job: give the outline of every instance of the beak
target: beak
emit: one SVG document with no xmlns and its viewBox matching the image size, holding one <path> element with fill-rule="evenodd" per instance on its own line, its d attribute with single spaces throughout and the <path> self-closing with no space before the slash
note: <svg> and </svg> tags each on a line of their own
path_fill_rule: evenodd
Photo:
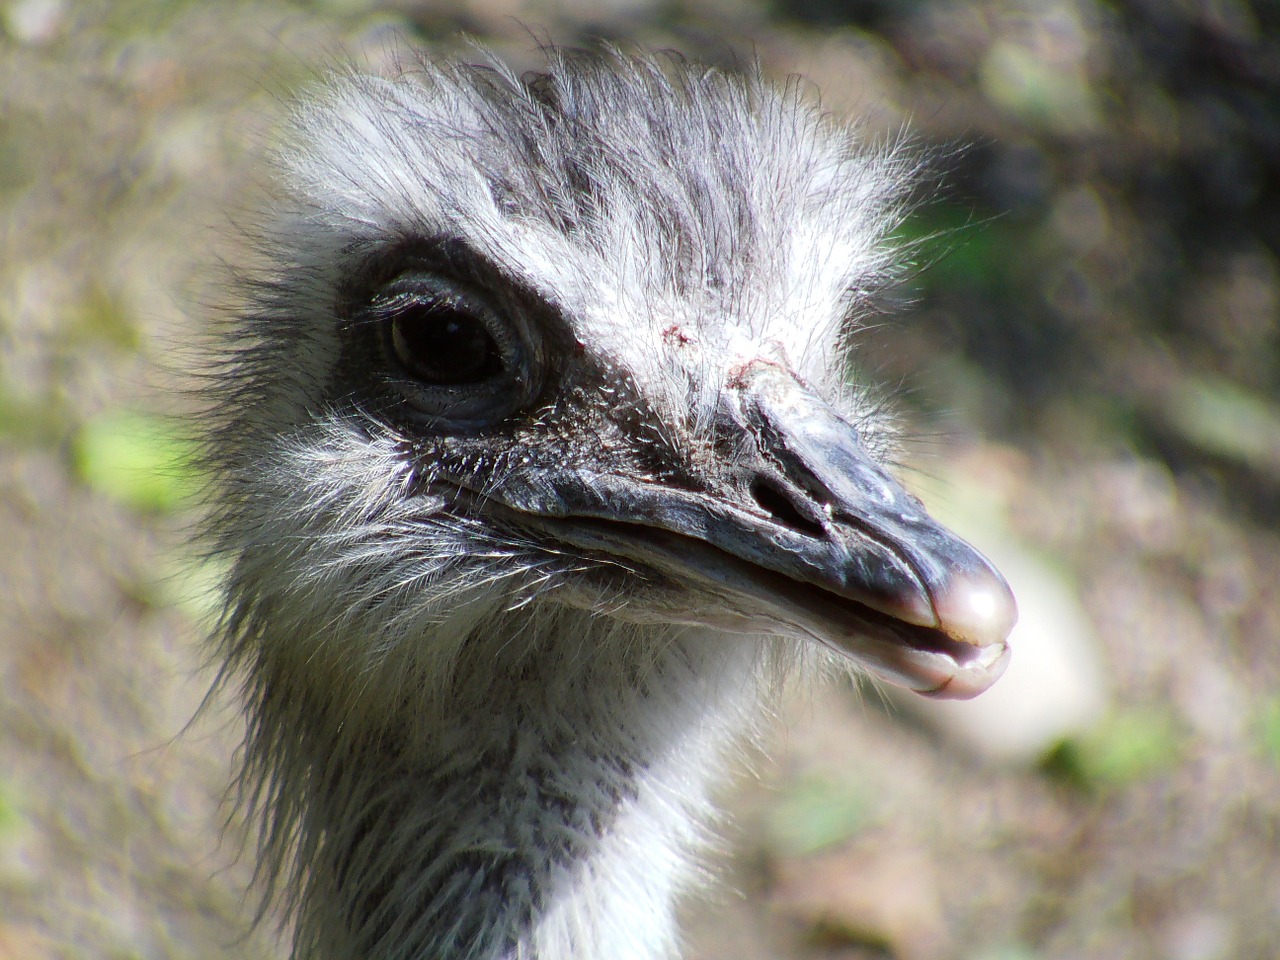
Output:
<svg viewBox="0 0 1280 960">
<path fill-rule="evenodd" d="M 1006 581 L 978 551 L 929 517 L 919 502 L 869 456 L 854 427 L 782 368 L 758 361 L 736 378 L 726 397 L 723 429 L 748 435 L 754 454 L 724 466 L 735 479 L 729 492 L 713 494 L 563 466 L 535 485 L 515 479 L 489 494 L 513 510 L 516 519 L 577 547 L 638 564 L 680 584 L 694 583 L 728 602 L 726 614 L 691 615 L 688 621 L 720 628 L 788 633 L 813 639 L 850 658 L 881 679 L 934 697 L 971 698 L 999 679 L 1008 663 L 1007 638 L 1017 618 L 1016 604 Z"/>
</svg>

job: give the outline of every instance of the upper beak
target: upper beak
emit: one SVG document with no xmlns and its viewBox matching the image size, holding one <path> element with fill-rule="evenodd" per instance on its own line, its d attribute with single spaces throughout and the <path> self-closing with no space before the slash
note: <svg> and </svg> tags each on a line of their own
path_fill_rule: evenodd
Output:
<svg viewBox="0 0 1280 960">
<path fill-rule="evenodd" d="M 857 660 L 874 675 L 927 695 L 955 698 L 975 697 L 998 679 L 1008 662 L 1007 638 L 1017 618 L 1016 603 L 1005 580 L 979 552 L 928 516 L 921 504 L 869 456 L 853 426 L 781 368 L 759 361 L 734 380 L 725 416 L 753 441 L 754 457 L 731 465 L 741 481 L 732 495 L 704 493 L 561 465 L 546 484 L 512 484 L 490 494 L 563 541 L 637 562 L 682 582 L 694 581 L 734 599 L 734 615 L 711 625 L 781 630 L 811 637 Z"/>
<path fill-rule="evenodd" d="M 1017 606 L 1005 579 L 980 552 L 929 516 L 921 503 L 869 456 L 855 429 L 828 405 L 775 366 L 757 364 L 746 378 L 742 395 L 743 413 L 766 457 L 777 465 L 776 488 L 800 515 L 818 516 L 822 528 L 816 552 L 822 558 L 816 578 L 792 565 L 788 575 L 830 591 L 878 614 L 874 638 L 841 631 L 823 639 L 861 659 L 868 658 L 867 641 L 887 635 L 900 643 L 896 652 L 875 651 L 868 666 L 885 678 L 929 695 L 962 698 L 980 694 L 1003 673 L 1008 661 L 1007 638 L 1017 619 Z"/>
</svg>

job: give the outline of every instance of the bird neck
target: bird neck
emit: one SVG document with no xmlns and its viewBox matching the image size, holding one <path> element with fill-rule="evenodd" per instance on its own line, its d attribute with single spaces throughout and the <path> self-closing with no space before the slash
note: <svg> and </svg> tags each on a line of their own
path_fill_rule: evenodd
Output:
<svg viewBox="0 0 1280 960">
<path fill-rule="evenodd" d="M 385 723 L 321 723 L 296 742 L 288 734 L 260 747 L 286 759 L 274 767 L 276 802 L 290 804 L 298 786 L 305 795 L 295 807 L 295 850 L 309 865 L 297 908 L 296 957 L 465 960 L 572 960 L 603 957 L 648 960 L 675 955 L 675 898 L 690 881 L 712 807 L 706 794 L 723 766 L 726 749 L 752 724 L 760 699 L 762 647 L 753 639 L 698 629 L 620 625 L 615 619 L 561 610 L 551 617 L 506 618 L 500 628 L 472 632 L 453 665 L 450 698 L 407 681 Z M 302 762 L 286 755 L 292 741 L 304 749 Z M 295 718 L 318 714 L 294 709 Z"/>
</svg>

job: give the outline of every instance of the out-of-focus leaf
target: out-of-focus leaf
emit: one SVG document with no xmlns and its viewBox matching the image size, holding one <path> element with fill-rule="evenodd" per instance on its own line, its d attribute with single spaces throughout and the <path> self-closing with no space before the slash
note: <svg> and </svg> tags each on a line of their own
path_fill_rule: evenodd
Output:
<svg viewBox="0 0 1280 960">
<path fill-rule="evenodd" d="M 136 509 L 149 512 L 167 512 L 178 508 L 191 498 L 199 487 L 199 476 L 192 464 L 192 448 L 170 419 L 130 412 L 115 412 L 90 421 L 81 428 L 73 444 L 74 467 L 78 478 L 92 488 Z"/>
<path fill-rule="evenodd" d="M 1011 282 L 1010 272 L 1017 267 L 1008 252 L 1025 247 L 1025 240 L 1019 237 L 1019 230 L 1003 221 L 975 221 L 972 207 L 960 204 L 932 203 L 914 212 L 901 223 L 894 235 L 894 243 L 906 252 L 919 271 L 918 280 L 926 287 L 964 287 L 996 291 L 1005 289 Z"/>
<path fill-rule="evenodd" d="M 1115 713 L 1084 736 L 1063 741 L 1048 754 L 1042 764 L 1044 770 L 1052 776 L 1087 789 L 1121 786 L 1136 782 L 1176 766 L 1182 751 L 1182 739 L 1171 717 L 1161 713 L 1133 710 Z"/>
<path fill-rule="evenodd" d="M 1056 63 L 1015 42 L 1001 41 L 991 45 L 981 64 L 981 85 L 990 100 L 1015 116 L 1062 133 L 1073 133 L 1095 129 L 1099 123 L 1098 109 L 1085 72 L 1066 64 Z"/>
<path fill-rule="evenodd" d="M 1222 379 L 1188 380 L 1169 401 L 1164 412 L 1173 427 L 1194 444 L 1211 453 L 1241 462 L 1258 471 L 1280 472 L 1280 409 L 1261 396 Z"/>
<path fill-rule="evenodd" d="M 810 854 L 843 842 L 855 836 L 868 826 L 872 818 L 866 796 L 856 785 L 811 777 L 792 784 L 771 811 L 769 829 L 774 846 L 785 855 L 796 856 Z"/>
<path fill-rule="evenodd" d="M 1030 947 L 1018 944 L 997 947 L 981 952 L 973 956 L 971 960 L 1036 960 L 1040 955 Z"/>
<path fill-rule="evenodd" d="M 1258 733 L 1262 748 L 1273 761 L 1280 764 L 1280 696 L 1266 703 L 1262 709 Z"/>
<path fill-rule="evenodd" d="M 54 446 L 64 434 L 66 427 L 62 413 L 56 405 L 17 401 L 3 393 L 0 387 L 0 438 L 25 445 Z"/>
<path fill-rule="evenodd" d="M 20 822 L 21 818 L 16 800 L 13 795 L 9 786 L 4 780 L 0 779 L 0 838 L 14 830 Z"/>
<path fill-rule="evenodd" d="M 188 555 L 175 557 L 165 564 L 153 579 L 142 585 L 138 599 L 152 607 L 178 608 L 196 623 L 212 624 L 222 610 L 224 595 L 223 585 L 226 574 L 226 566 L 223 560 L 216 558 L 202 558 Z"/>
<path fill-rule="evenodd" d="M 138 351 L 140 344 L 140 334 L 137 318 L 123 307 L 119 299 L 103 285 L 94 285 L 84 300 L 75 333 L 89 340 L 103 343 L 127 351 Z"/>
</svg>

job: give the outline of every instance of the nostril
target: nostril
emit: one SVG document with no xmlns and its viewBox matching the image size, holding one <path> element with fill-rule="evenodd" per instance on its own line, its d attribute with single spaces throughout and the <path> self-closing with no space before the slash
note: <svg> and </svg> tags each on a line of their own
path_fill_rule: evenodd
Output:
<svg viewBox="0 0 1280 960">
<path fill-rule="evenodd" d="M 775 520 L 784 525 L 811 537 L 822 537 L 824 532 L 820 524 L 802 512 L 796 505 L 790 495 L 769 478 L 758 476 L 751 483 L 749 491 L 756 503 Z"/>
</svg>

